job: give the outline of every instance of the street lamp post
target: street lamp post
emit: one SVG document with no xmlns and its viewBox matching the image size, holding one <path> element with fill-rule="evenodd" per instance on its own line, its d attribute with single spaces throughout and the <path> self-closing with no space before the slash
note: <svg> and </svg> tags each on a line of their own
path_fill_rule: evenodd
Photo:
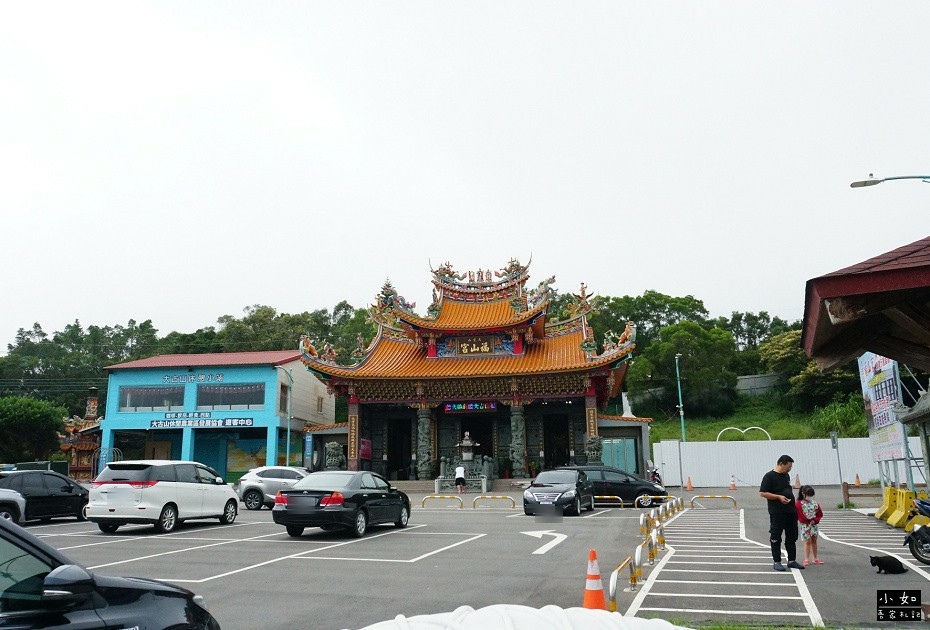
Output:
<svg viewBox="0 0 930 630">
<path fill-rule="evenodd" d="M 290 466 L 290 444 L 291 422 L 292 418 L 291 413 L 291 403 L 293 383 L 292 369 L 277 365 L 276 364 L 275 368 L 282 371 L 288 377 L 288 386 L 286 408 L 287 422 L 286 445 L 286 458 L 285 465 Z"/>
<path fill-rule="evenodd" d="M 930 176 L 897 176 L 878 179 L 874 179 L 873 175 L 870 172 L 869 179 L 865 180 L 855 181 L 850 184 L 850 187 L 855 188 L 873 186 L 886 181 L 908 179 L 919 179 L 926 183 L 930 183 Z"/>
<path fill-rule="evenodd" d="M 680 373 L 679 366 L 679 359 L 683 356 L 679 353 L 675 355 L 676 376 L 678 393 L 679 405 L 678 404 L 681 426 L 682 442 L 686 442 L 685 425 L 682 397 Z"/>
</svg>

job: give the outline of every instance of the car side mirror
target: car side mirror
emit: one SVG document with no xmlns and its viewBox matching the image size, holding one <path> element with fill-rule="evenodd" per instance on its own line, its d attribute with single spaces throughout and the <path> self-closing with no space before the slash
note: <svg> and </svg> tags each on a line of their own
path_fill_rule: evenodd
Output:
<svg viewBox="0 0 930 630">
<path fill-rule="evenodd" d="M 58 567 L 48 574 L 43 581 L 42 603 L 56 609 L 63 609 L 77 604 L 85 600 L 87 595 L 93 591 L 95 587 L 93 575 L 81 566 L 70 564 L 66 564 Z"/>
<path fill-rule="evenodd" d="M 66 484 L 67 485 L 63 485 L 61 489 L 62 491 L 67 493 L 71 493 L 73 490 L 71 486 Z"/>
<path fill-rule="evenodd" d="M 220 485 L 224 484 L 224 479 L 221 477 L 216 477 L 214 483 L 218 485 Z"/>
</svg>

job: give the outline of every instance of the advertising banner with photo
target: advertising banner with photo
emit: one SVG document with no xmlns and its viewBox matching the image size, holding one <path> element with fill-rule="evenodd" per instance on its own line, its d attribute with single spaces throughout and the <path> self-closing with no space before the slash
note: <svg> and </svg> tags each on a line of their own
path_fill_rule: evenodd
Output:
<svg viewBox="0 0 930 630">
<path fill-rule="evenodd" d="M 905 459 L 907 455 L 905 428 L 893 410 L 901 398 L 901 392 L 898 365 L 896 361 L 871 353 L 865 353 L 857 359 L 873 460 L 877 462 L 895 459 Z"/>
</svg>

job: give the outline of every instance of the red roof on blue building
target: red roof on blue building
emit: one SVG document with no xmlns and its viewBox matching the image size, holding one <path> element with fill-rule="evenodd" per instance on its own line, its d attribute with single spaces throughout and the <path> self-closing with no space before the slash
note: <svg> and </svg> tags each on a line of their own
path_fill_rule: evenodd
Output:
<svg viewBox="0 0 930 630">
<path fill-rule="evenodd" d="M 196 354 L 177 354 L 161 355 L 117 364 L 105 367 L 105 370 L 166 368 L 188 367 L 274 365 L 278 365 L 297 360 L 301 357 L 299 350 L 279 350 L 271 351 Z"/>
</svg>

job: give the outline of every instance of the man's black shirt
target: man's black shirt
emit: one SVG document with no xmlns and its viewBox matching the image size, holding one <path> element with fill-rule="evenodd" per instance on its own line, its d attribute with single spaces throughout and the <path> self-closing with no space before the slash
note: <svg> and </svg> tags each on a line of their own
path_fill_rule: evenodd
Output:
<svg viewBox="0 0 930 630">
<path fill-rule="evenodd" d="M 774 470 L 770 470 L 764 476 L 760 486 L 760 492 L 769 492 L 787 497 L 790 501 L 785 504 L 778 500 L 767 499 L 769 514 L 786 513 L 796 514 L 796 510 L 793 493 L 790 482 L 790 474 L 786 472 L 784 473 L 779 473 Z"/>
</svg>

